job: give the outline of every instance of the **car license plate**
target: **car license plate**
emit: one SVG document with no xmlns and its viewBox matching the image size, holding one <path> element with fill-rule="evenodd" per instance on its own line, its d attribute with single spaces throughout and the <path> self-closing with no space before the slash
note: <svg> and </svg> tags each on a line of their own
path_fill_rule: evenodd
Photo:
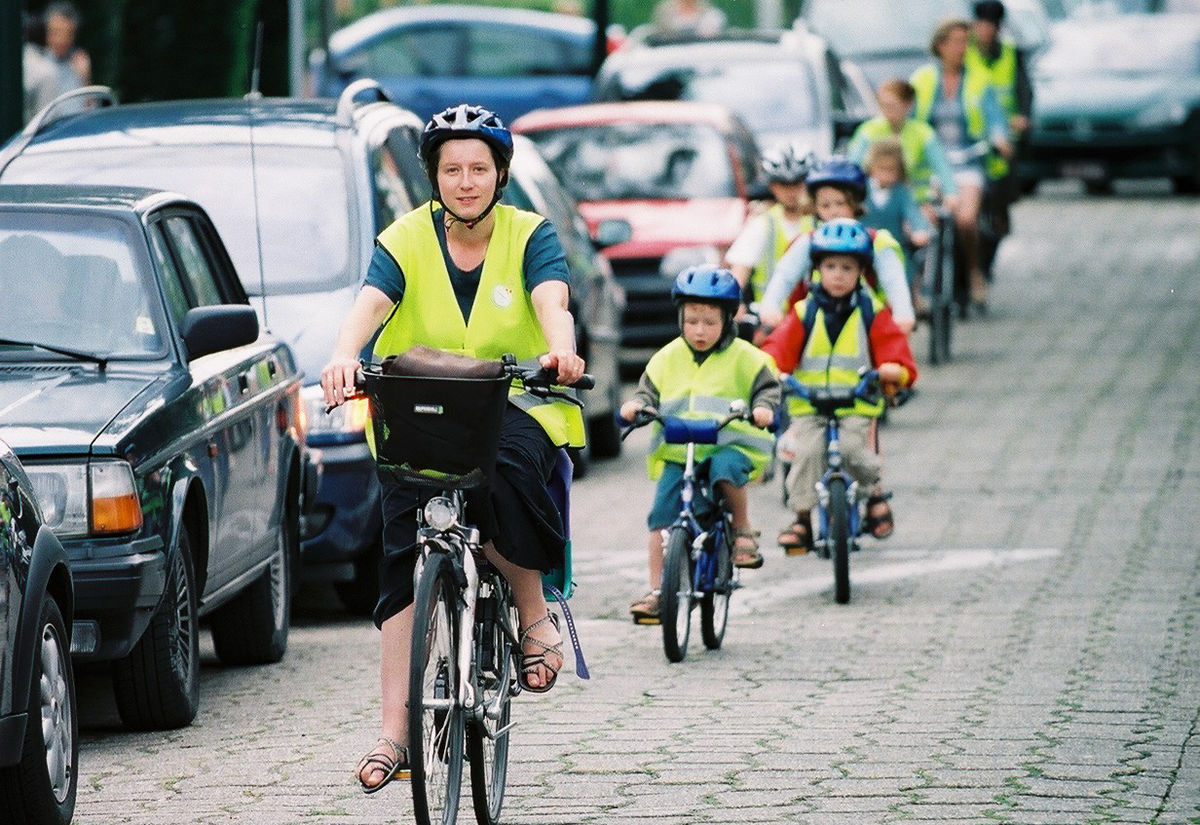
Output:
<svg viewBox="0 0 1200 825">
<path fill-rule="evenodd" d="M 1060 168 L 1061 177 L 1082 179 L 1088 181 L 1104 180 L 1107 176 L 1106 166 L 1100 161 L 1073 161 L 1063 163 Z"/>
</svg>

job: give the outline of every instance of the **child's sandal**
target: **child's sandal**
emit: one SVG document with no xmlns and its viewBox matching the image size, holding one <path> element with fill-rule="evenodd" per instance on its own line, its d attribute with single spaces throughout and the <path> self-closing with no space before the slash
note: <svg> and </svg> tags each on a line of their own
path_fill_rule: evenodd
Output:
<svg viewBox="0 0 1200 825">
<path fill-rule="evenodd" d="M 764 560 L 762 555 L 759 551 L 758 537 L 760 532 L 751 528 L 736 528 L 733 561 L 734 566 L 747 569 L 756 569 L 762 567 Z"/>
</svg>

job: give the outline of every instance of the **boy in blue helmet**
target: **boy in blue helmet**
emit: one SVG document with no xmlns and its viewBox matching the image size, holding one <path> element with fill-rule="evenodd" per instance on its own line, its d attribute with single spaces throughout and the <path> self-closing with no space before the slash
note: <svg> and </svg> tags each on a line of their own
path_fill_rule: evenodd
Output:
<svg viewBox="0 0 1200 825">
<path fill-rule="evenodd" d="M 885 395 L 912 384 L 918 374 L 907 337 L 896 324 L 888 307 L 862 285 L 862 278 L 873 257 L 873 241 L 865 228 L 853 219 L 833 219 L 814 231 L 810 245 L 811 264 L 822 276 L 766 340 L 762 347 L 782 372 L 791 373 L 805 387 L 854 388 L 864 370 L 877 369 Z M 805 399 L 789 399 L 788 409 L 792 422 L 783 440 L 791 453 L 792 465 L 786 480 L 789 506 L 796 512 L 794 521 L 777 539 L 788 555 L 806 553 L 812 546 L 811 510 L 817 503 L 816 484 L 825 469 L 825 426 Z M 875 402 L 862 401 L 839 417 L 841 450 L 845 468 L 869 493 L 865 529 L 877 538 L 885 538 L 892 533 L 894 518 L 887 502 L 891 495 L 881 490 L 881 461 L 871 437 L 871 423 L 883 411 L 883 399 Z"/>
<path fill-rule="evenodd" d="M 642 408 L 656 408 L 661 414 L 681 417 L 723 419 L 735 400 L 746 403 L 752 420 L 735 422 L 723 429 L 718 445 L 697 445 L 696 460 L 707 462 L 709 480 L 728 505 L 736 533 L 733 562 L 739 567 L 756 568 L 763 564 L 756 533 L 750 525 L 745 484 L 760 475 L 770 460 L 773 438 L 761 429 L 771 424 L 782 395 L 774 367 L 767 355 L 738 337 L 734 318 L 741 300 L 741 287 L 729 270 L 708 265 L 691 267 L 678 274 L 672 291 L 682 334 L 659 350 L 649 361 L 633 398 L 621 406 L 620 417 L 631 422 Z M 659 586 L 662 574 L 663 534 L 680 512 L 683 466 L 683 447 L 665 443 L 656 424 L 647 466 L 650 477 L 659 481 L 649 518 L 648 564 L 650 591 L 629 607 L 635 623 L 656 623 L 659 615 Z"/>
</svg>

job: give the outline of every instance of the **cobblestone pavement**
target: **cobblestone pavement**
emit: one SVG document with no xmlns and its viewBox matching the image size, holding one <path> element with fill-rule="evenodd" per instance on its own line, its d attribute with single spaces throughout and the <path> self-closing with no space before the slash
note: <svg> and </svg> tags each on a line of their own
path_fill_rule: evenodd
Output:
<svg viewBox="0 0 1200 825">
<path fill-rule="evenodd" d="M 1015 235 L 1003 247 L 989 316 L 957 328 L 955 361 L 922 371 L 919 397 L 892 417 L 882 433 L 898 528 L 886 543 L 870 541 L 852 560 L 853 601 L 835 605 L 829 563 L 812 557 L 786 558 L 769 546 L 765 568 L 744 574 L 722 650 L 708 653 L 696 637 L 684 663 L 667 664 L 657 629 L 631 626 L 625 605 L 644 590 L 644 518 L 653 490 L 640 471 L 645 432 L 631 438 L 623 460 L 601 463 L 575 489 L 576 596 L 572 602 L 593 676 L 585 683 L 568 673 L 546 697 L 518 699 L 505 823 L 686 824 L 694 823 L 1047 823 L 1200 823 L 1200 553 L 1200 454 L 1196 417 L 1200 407 L 1200 201 L 1141 195 L 1082 200 L 1064 188 L 1028 199 L 1015 210 Z M 351 778 L 352 766 L 374 738 L 378 718 L 377 635 L 368 624 L 341 615 L 327 593 L 305 590 L 287 658 L 272 668 L 225 669 L 206 652 L 200 716 L 190 729 L 135 735 L 120 730 L 102 681 L 85 675 L 78 823 L 371 823 L 412 821 L 406 784 L 366 798 Z M 768 539 L 788 520 L 774 483 L 753 488 L 752 513 Z M 468 795 L 460 817 L 472 822 Z"/>
</svg>

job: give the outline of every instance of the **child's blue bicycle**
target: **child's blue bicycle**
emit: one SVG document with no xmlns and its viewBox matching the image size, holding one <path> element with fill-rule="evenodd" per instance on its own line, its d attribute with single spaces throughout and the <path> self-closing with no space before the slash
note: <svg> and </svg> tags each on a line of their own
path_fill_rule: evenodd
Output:
<svg viewBox="0 0 1200 825">
<path fill-rule="evenodd" d="M 714 650 L 721 646 L 727 625 L 730 596 L 740 586 L 737 570 L 732 563 L 735 535 L 731 515 L 724 502 L 708 482 L 705 464 L 695 462 L 695 445 L 700 444 L 717 444 L 720 430 L 735 420 L 748 420 L 749 415 L 744 402 L 733 402 L 729 415 L 722 419 L 691 419 L 660 415 L 656 410 L 645 408 L 638 412 L 632 425 L 622 431 L 622 440 L 634 429 L 656 421 L 662 424 L 664 441 L 687 446 L 682 483 L 682 506 L 678 517 L 666 531 L 660 601 L 660 611 L 664 650 L 669 662 L 679 662 L 685 658 L 690 635 L 692 607 L 700 605 L 702 639 L 707 649 Z"/>
<path fill-rule="evenodd" d="M 852 388 L 833 388 L 801 385 L 791 374 L 781 377 L 785 392 L 797 395 L 807 400 L 826 424 L 826 469 L 817 485 L 819 519 L 814 546 L 820 557 L 833 560 L 836 602 L 843 604 L 850 602 L 849 554 L 858 549 L 858 538 L 863 532 L 866 501 L 871 491 L 863 489 L 843 468 L 840 444 L 838 410 L 854 407 L 856 399 L 874 401 L 879 399 L 878 371 L 870 370 L 863 373 L 858 384 Z"/>
</svg>

